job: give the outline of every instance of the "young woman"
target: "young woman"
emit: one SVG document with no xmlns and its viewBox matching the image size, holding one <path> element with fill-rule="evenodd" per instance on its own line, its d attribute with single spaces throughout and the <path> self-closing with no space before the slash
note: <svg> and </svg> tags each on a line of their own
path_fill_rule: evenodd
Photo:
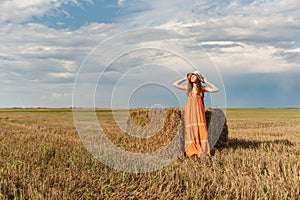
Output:
<svg viewBox="0 0 300 200">
<path fill-rule="evenodd" d="M 208 132 L 206 124 L 205 108 L 204 103 L 204 92 L 216 92 L 220 90 L 217 87 L 208 81 L 201 75 L 199 71 L 195 71 L 191 73 L 188 73 L 186 77 L 177 81 L 172 85 L 187 92 L 188 100 L 184 112 L 184 120 L 185 130 L 184 134 L 185 146 L 185 150 L 186 156 L 190 157 L 194 155 L 199 158 L 204 156 L 206 157 L 210 157 L 210 149 L 208 141 Z M 189 85 L 182 85 L 180 84 L 187 80 Z M 206 87 L 202 85 L 201 82 L 206 83 Z"/>
</svg>

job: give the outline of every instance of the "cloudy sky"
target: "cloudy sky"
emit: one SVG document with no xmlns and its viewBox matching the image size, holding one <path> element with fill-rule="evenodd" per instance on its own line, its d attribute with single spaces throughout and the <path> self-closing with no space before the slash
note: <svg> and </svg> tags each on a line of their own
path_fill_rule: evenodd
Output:
<svg viewBox="0 0 300 200">
<path fill-rule="evenodd" d="M 207 79 L 214 83 L 222 90 L 218 93 L 206 95 L 207 106 L 218 107 L 300 107 L 300 78 L 300 1 L 296 0 L 166 0 L 114 0 L 0 0 L 0 68 L 1 96 L 0 107 L 69 107 L 73 106 L 122 107 L 147 107 L 156 106 L 173 107 L 184 106 L 186 99 L 185 93 L 174 88 L 171 84 L 196 68 L 202 72 Z"/>
</svg>

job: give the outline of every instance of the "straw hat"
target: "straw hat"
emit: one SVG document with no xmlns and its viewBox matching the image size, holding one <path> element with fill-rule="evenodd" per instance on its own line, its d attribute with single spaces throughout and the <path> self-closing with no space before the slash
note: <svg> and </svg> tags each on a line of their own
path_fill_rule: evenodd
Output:
<svg viewBox="0 0 300 200">
<path fill-rule="evenodd" d="M 203 78 L 202 74 L 198 71 L 193 71 L 195 72 L 188 73 L 187 76 L 192 75 L 192 74 L 196 75 L 198 79 L 202 82 L 203 82 Z"/>
</svg>

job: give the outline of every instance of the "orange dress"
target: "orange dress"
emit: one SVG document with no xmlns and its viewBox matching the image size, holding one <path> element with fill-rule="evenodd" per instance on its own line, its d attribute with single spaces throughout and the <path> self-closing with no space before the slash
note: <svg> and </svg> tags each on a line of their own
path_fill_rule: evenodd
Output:
<svg viewBox="0 0 300 200">
<path fill-rule="evenodd" d="M 203 94 L 198 94 L 196 95 L 190 94 L 188 98 L 188 101 L 185 108 L 184 117 L 185 135 L 184 133 L 185 139 L 185 151 L 187 156 L 190 157 L 194 155 L 198 157 L 200 157 L 202 153 L 205 156 L 210 156 L 210 149 L 208 141 L 208 132 L 206 122 L 205 110 L 204 106 L 204 102 L 203 98 L 204 94 L 202 93 Z"/>
</svg>

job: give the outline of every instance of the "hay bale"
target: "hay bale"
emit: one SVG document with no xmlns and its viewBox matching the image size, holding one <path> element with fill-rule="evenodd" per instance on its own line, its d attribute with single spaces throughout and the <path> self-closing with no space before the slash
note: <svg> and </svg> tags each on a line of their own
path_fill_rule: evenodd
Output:
<svg viewBox="0 0 300 200">
<path fill-rule="evenodd" d="M 138 147 L 137 152 L 145 152 L 155 151 L 164 147 L 168 145 L 173 139 L 174 145 L 174 152 L 177 151 L 184 152 L 183 135 L 182 110 L 177 108 L 167 108 L 163 109 L 159 108 L 149 109 L 142 108 L 144 109 L 134 109 L 130 110 L 130 116 L 127 121 L 127 125 L 126 134 L 135 137 L 130 137 L 130 141 L 134 143 L 139 143 L 134 147 Z M 127 144 L 130 145 L 130 143 Z"/>
<path fill-rule="evenodd" d="M 137 137 L 145 138 L 149 138 L 156 134 L 158 135 L 162 135 L 162 137 L 156 137 L 157 140 L 164 140 L 162 141 L 155 141 L 162 146 L 165 141 L 166 137 L 172 138 L 180 131 L 182 142 L 178 145 L 182 146 L 179 148 L 183 149 L 184 130 L 183 115 L 182 109 L 176 108 L 166 108 L 162 109 L 160 108 L 148 109 L 144 108 L 142 109 L 134 109 L 130 110 L 130 117 L 127 122 L 127 134 Z M 208 133 L 208 138 L 211 149 L 215 149 L 220 148 L 227 147 L 228 141 L 228 129 L 226 119 L 224 112 L 220 109 L 207 109 L 205 112 L 207 121 Z"/>
<path fill-rule="evenodd" d="M 156 108 L 152 109 L 135 109 L 130 111 L 130 117 L 127 122 L 127 134 L 132 135 L 137 137 L 148 138 L 154 135 L 159 134 L 169 135 L 171 137 L 176 135 L 179 129 L 182 124 L 181 115 L 181 109 L 174 109 L 168 108 L 164 109 L 160 108 Z"/>
<path fill-rule="evenodd" d="M 205 112 L 206 116 L 208 131 L 208 139 L 210 146 L 214 148 L 214 149 L 225 148 L 228 146 L 228 129 L 226 117 L 224 113 L 221 109 L 207 109 Z"/>
</svg>

